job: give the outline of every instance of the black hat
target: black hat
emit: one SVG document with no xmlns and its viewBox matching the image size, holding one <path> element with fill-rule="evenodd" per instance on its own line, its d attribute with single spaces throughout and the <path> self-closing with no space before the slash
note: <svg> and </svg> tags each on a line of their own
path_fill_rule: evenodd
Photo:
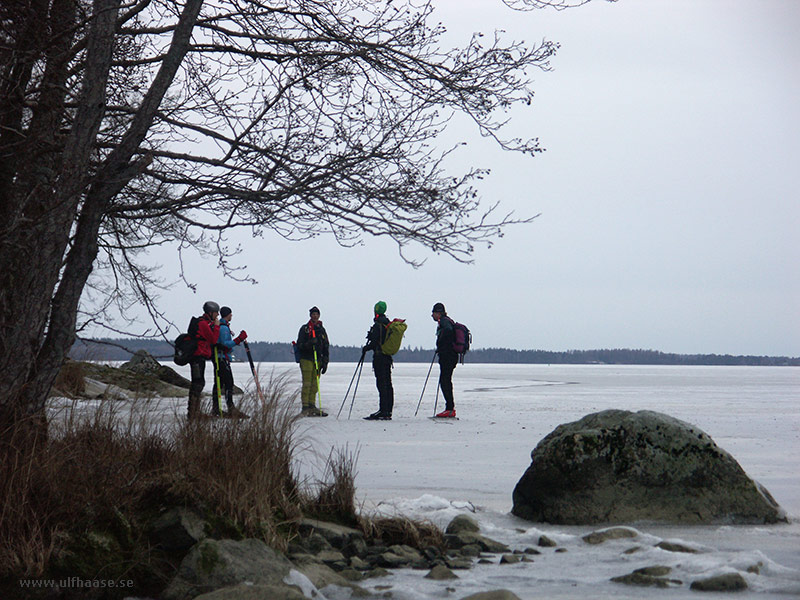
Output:
<svg viewBox="0 0 800 600">
<path fill-rule="evenodd" d="M 314 306 L 309 309 L 309 316 L 310 314 L 315 312 L 319 314 L 320 314 L 320 309 L 316 306 Z"/>
<path fill-rule="evenodd" d="M 224 306 L 220 309 L 220 315 L 223 319 L 232 313 L 232 309 L 230 307 Z"/>
<path fill-rule="evenodd" d="M 435 303 L 432 309 L 432 312 L 437 312 L 444 313 L 446 312 L 443 303 L 439 302 L 438 302 L 436 303 Z"/>
</svg>

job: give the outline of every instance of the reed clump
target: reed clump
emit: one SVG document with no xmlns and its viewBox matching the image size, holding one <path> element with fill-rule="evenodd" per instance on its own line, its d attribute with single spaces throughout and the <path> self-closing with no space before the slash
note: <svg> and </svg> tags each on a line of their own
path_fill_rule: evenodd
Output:
<svg viewBox="0 0 800 600">
<path fill-rule="evenodd" d="M 77 574 L 86 579 L 136 579 L 138 593 L 155 593 L 164 587 L 181 557 L 167 555 L 154 546 L 149 535 L 149 522 L 171 507 L 189 507 L 202 515 L 220 537 L 258 537 L 277 550 L 285 550 L 294 524 L 306 513 L 356 524 L 353 455 L 332 454 L 327 471 L 333 479 L 310 488 L 299 484 L 292 467 L 292 456 L 298 449 L 295 394 L 285 376 L 278 375 L 263 386 L 263 398 L 248 393 L 241 407 L 252 415 L 250 419 L 208 419 L 187 422 L 182 416 L 165 418 L 154 403 L 143 399 L 132 402 L 75 403 L 50 417 L 49 435 L 31 443 L 24 422 L 0 433 L 0 580 Z"/>
</svg>

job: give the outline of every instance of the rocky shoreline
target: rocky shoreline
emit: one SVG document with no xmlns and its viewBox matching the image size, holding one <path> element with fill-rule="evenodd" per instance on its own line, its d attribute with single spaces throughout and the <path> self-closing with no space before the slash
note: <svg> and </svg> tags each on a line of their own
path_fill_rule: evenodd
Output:
<svg viewBox="0 0 800 600">
<path fill-rule="evenodd" d="M 162 515 L 152 529 L 154 537 L 163 548 L 186 553 L 174 577 L 161 596 L 164 600 L 247 600 L 259 598 L 274 600 L 291 600 L 314 597 L 319 592 L 343 598 L 337 587 L 346 590 L 343 597 L 392 597 L 393 584 L 373 585 L 374 590 L 368 590 L 360 585 L 369 580 L 388 577 L 393 569 L 415 569 L 428 571 L 424 578 L 448 582 L 446 593 L 458 594 L 458 571 L 468 570 L 476 564 L 508 565 L 534 561 L 534 557 L 544 552 L 563 553 L 568 551 L 545 535 L 541 535 L 536 546 L 513 550 L 506 545 L 481 534 L 478 523 L 469 515 L 458 515 L 446 528 L 443 546 L 413 547 L 407 544 L 386 545 L 377 540 L 368 540 L 360 530 L 330 522 L 307 518 L 296 524 L 296 534 L 285 554 L 274 551 L 258 539 L 216 539 L 203 535 L 209 528 L 195 512 L 177 507 Z M 671 568 L 663 565 L 652 565 L 611 579 L 616 583 L 640 587 L 671 588 L 683 586 L 683 582 L 670 577 Z M 641 550 L 636 530 L 625 527 L 612 527 L 591 532 L 583 537 L 583 542 L 592 545 L 629 538 L 632 545 L 624 552 L 631 554 Z M 691 581 L 690 588 L 699 591 L 738 591 L 748 588 L 745 580 L 737 573 Z M 498 589 L 457 597 L 463 600 L 520 600 L 510 590 Z M 693 548 L 673 545 L 661 549 L 677 553 L 695 553 Z M 763 566 L 755 563 L 749 568 L 755 573 Z"/>
</svg>

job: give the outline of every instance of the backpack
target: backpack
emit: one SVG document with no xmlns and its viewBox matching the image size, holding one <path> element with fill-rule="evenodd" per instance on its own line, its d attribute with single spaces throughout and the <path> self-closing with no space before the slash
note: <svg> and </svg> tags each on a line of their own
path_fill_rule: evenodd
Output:
<svg viewBox="0 0 800 600">
<path fill-rule="evenodd" d="M 300 363 L 300 358 L 301 360 L 299 347 L 296 342 L 297 341 L 292 341 L 292 349 L 294 357 L 296 363 Z"/>
<path fill-rule="evenodd" d="M 452 345 L 453 349 L 460 357 L 461 362 L 463 363 L 464 356 L 469 350 L 472 339 L 471 333 L 467 326 L 461 323 L 455 322 L 453 323 L 454 331 L 454 339 Z"/>
<path fill-rule="evenodd" d="M 192 317 L 190 321 L 187 333 L 183 333 L 176 338 L 174 344 L 174 355 L 173 360 L 176 365 L 183 366 L 188 364 L 197 349 L 197 334 L 199 327 L 199 317 Z"/>
<path fill-rule="evenodd" d="M 393 355 L 398 352 L 402 343 L 402 339 L 407 327 L 404 319 L 393 319 L 387 326 L 387 335 L 384 341 L 381 345 L 381 353 L 388 355 Z"/>
</svg>

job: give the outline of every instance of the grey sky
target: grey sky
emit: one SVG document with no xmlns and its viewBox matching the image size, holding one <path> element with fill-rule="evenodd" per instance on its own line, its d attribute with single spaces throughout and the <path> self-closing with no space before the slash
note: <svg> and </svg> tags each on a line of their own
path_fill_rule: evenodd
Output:
<svg viewBox="0 0 800 600">
<path fill-rule="evenodd" d="M 475 30 L 504 29 L 510 38 L 536 42 L 546 38 L 562 43 L 550 73 L 534 72 L 536 96 L 530 108 L 512 113 L 511 134 L 539 138 L 547 152 L 532 159 L 501 152 L 468 128 L 458 130 L 470 143 L 453 161 L 455 167 L 490 167 L 493 171 L 480 188 L 487 203 L 497 200 L 521 217 L 542 213 L 532 224 L 513 228 L 489 250 L 478 250 L 474 266 L 433 255 L 418 271 L 404 265 L 391 241 L 367 239 L 364 247 L 343 250 L 328 238 L 299 243 L 243 238 L 243 258 L 259 285 L 237 284 L 214 274 L 214 260 L 190 265 L 189 274 L 200 284 L 196 295 L 179 286 L 161 297 L 168 316 L 182 326 L 210 298 L 234 308 L 234 329 L 246 328 L 252 340 L 291 341 L 313 305 L 317 305 L 334 344 L 360 344 L 371 321 L 374 301 L 386 300 L 389 316 L 408 319 L 408 344 L 432 348 L 435 327 L 429 315 L 433 302 L 443 301 L 452 317 L 471 326 L 475 345 L 559 350 L 621 347 L 650 348 L 669 352 L 800 355 L 800 253 L 797 233 L 800 228 L 800 36 L 800 3 L 792 0 L 624 0 L 611 4 L 597 0 L 574 10 L 514 13 L 497 0 L 436 0 L 438 18 L 448 26 L 447 40 L 456 45 Z M 153 260 L 168 262 L 174 258 L 160 253 Z"/>
</svg>

